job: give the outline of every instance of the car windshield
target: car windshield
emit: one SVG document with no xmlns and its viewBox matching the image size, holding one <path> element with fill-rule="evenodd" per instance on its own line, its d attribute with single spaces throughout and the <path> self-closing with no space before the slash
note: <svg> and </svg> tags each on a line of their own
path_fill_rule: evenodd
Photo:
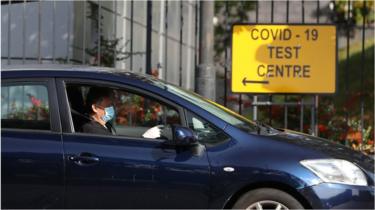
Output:
<svg viewBox="0 0 375 210">
<path fill-rule="evenodd" d="M 152 78 L 148 77 L 147 80 L 152 83 L 152 84 L 179 96 L 184 99 L 200 107 L 210 113 L 218 117 L 223 120 L 227 123 L 240 129 L 249 132 L 253 132 L 257 131 L 257 127 L 258 127 L 255 123 L 236 113 L 221 105 L 203 97 L 191 91 L 185 90 L 181 88 L 171 84 Z"/>
</svg>

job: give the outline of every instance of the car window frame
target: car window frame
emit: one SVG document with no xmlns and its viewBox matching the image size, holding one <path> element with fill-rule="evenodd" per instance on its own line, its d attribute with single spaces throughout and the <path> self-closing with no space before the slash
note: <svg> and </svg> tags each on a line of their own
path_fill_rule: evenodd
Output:
<svg viewBox="0 0 375 210">
<path fill-rule="evenodd" d="M 48 130 L 26 129 L 22 128 L 5 128 L 1 127 L 2 131 L 10 131 L 34 133 L 61 133 L 61 123 L 58 104 L 57 97 L 57 93 L 55 87 L 55 79 L 50 77 L 36 78 L 29 78 L 26 77 L 22 78 L 12 78 L 6 79 L 8 78 L 2 78 L 1 85 L 2 89 L 5 86 L 11 86 L 34 85 L 42 85 L 47 87 L 48 99 L 49 107 L 49 111 L 50 129 Z"/>
<path fill-rule="evenodd" d="M 122 89 L 126 91 L 146 97 L 158 101 L 163 104 L 169 106 L 174 109 L 179 113 L 180 117 L 181 125 L 185 127 L 187 126 L 186 118 L 184 108 L 173 102 L 163 97 L 156 94 L 152 93 L 146 89 L 143 89 L 129 85 L 125 83 L 102 79 L 104 80 L 99 80 L 88 78 L 59 78 L 56 81 L 57 91 L 60 97 L 58 98 L 61 110 L 62 127 L 62 131 L 64 135 L 75 136 L 85 136 L 102 137 L 118 139 L 125 139 L 146 141 L 157 142 L 163 142 L 166 140 L 160 139 L 153 139 L 147 138 L 126 136 L 106 135 L 86 133 L 76 132 L 74 128 L 69 101 L 66 89 L 66 84 L 97 85 L 107 87 L 112 87 Z"/>
<path fill-rule="evenodd" d="M 204 120 L 209 123 L 212 127 L 218 130 L 219 130 L 227 136 L 227 139 L 214 144 L 211 144 L 204 141 L 201 141 L 197 140 L 202 144 L 203 144 L 207 147 L 213 147 L 229 142 L 232 138 L 232 136 L 224 130 L 227 128 L 228 124 L 226 124 L 224 128 L 221 128 L 217 126 L 213 123 L 195 112 L 191 110 L 189 110 L 185 108 L 184 111 L 185 120 L 187 124 L 187 127 L 191 129 L 194 133 L 195 132 L 194 130 L 190 128 L 188 124 L 189 122 L 188 115 L 189 117 L 189 112 L 195 115 L 203 120 Z"/>
</svg>

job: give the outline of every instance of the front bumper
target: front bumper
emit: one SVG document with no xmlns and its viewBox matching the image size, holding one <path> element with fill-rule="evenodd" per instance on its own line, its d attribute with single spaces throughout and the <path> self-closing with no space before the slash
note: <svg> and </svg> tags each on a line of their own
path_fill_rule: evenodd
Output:
<svg viewBox="0 0 375 210">
<path fill-rule="evenodd" d="M 326 183 L 322 183 L 317 185 L 312 186 L 301 189 L 300 192 L 306 199 L 308 201 L 312 208 L 317 209 L 374 209 L 374 186 L 355 186 L 339 184 Z"/>
</svg>

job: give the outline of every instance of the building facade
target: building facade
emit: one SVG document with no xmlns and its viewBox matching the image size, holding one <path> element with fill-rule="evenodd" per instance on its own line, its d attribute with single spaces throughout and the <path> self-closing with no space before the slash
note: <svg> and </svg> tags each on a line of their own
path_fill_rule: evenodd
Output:
<svg viewBox="0 0 375 210">
<path fill-rule="evenodd" d="M 28 1 L 1 1 L 1 59 L 2 65 L 13 64 L 30 64 L 34 63 L 48 64 L 52 63 L 93 65 L 114 67 L 134 72 L 158 74 L 158 77 L 188 89 L 194 89 L 195 66 L 197 65 L 198 43 L 199 4 L 196 0 L 178 1 L 73 1 Z"/>
</svg>

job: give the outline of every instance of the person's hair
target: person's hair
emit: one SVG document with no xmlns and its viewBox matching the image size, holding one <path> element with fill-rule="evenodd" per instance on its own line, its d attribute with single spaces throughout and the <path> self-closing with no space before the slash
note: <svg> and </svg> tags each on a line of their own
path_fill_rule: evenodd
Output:
<svg viewBox="0 0 375 210">
<path fill-rule="evenodd" d="M 89 90 L 89 91 L 86 98 L 86 109 L 88 114 L 93 114 L 92 106 L 93 104 L 96 105 L 100 104 L 104 99 L 105 98 L 111 98 L 112 96 L 112 92 L 110 89 L 102 87 L 91 87 Z"/>
</svg>

